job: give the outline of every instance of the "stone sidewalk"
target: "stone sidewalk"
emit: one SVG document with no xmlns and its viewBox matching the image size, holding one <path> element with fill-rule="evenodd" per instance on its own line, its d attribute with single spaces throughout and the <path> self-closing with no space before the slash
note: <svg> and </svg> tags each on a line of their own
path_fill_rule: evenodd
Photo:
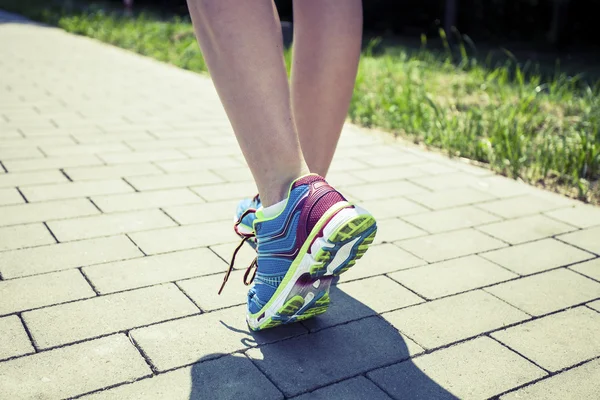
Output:
<svg viewBox="0 0 600 400">
<path fill-rule="evenodd" d="M 377 215 L 380 227 L 376 244 L 356 267 L 343 276 L 332 296 L 334 304 L 327 314 L 311 321 L 250 335 L 244 321 L 245 290 L 240 271 L 234 272 L 222 296 L 215 295 L 237 241 L 230 225 L 235 201 L 256 191 L 210 79 L 94 41 L 2 14 L 0 24 L 0 398 L 171 399 L 207 398 L 266 399 L 451 399 L 598 399 L 600 384 L 600 210 L 434 154 L 387 142 L 381 137 L 347 125 L 328 180 Z M 243 269 L 254 256 L 247 247 L 237 265 Z"/>
</svg>

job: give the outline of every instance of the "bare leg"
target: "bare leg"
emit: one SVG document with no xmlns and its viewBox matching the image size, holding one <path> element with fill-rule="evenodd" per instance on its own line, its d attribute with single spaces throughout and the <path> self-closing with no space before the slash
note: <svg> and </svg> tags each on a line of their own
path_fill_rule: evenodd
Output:
<svg viewBox="0 0 600 400">
<path fill-rule="evenodd" d="M 362 30 L 362 0 L 299 0 L 293 2 L 294 12 L 294 42 L 292 72 L 292 105 L 303 153 L 310 170 L 323 176 L 327 173 L 346 117 L 355 81 L 360 53 Z"/>
<path fill-rule="evenodd" d="M 197 37 L 215 85 L 232 125 L 243 153 L 249 165 L 258 187 L 263 205 L 268 206 L 284 199 L 290 182 L 308 171 L 301 150 L 291 109 L 290 92 L 283 59 L 281 30 L 278 18 L 275 14 L 271 0 L 238 1 L 234 0 L 188 0 L 188 4 Z"/>
</svg>

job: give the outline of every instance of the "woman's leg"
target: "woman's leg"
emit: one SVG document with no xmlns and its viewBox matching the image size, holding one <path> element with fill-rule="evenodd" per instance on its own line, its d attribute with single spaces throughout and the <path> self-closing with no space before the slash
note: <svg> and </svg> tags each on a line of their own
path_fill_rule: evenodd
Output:
<svg viewBox="0 0 600 400">
<path fill-rule="evenodd" d="M 197 37 L 219 95 L 230 120 L 243 153 L 249 165 L 260 193 L 263 205 L 268 206 L 283 200 L 286 196 L 290 182 L 308 172 L 299 143 L 290 103 L 290 92 L 282 52 L 282 41 L 280 23 L 274 11 L 272 0 L 239 1 L 235 0 L 188 0 L 188 4 Z"/>
<path fill-rule="evenodd" d="M 360 53 L 362 33 L 362 0 L 297 0 L 293 2 L 294 20 L 294 36 L 291 93 L 293 112 L 303 152 L 310 171 L 325 176 L 329 168 L 347 113 L 355 81 Z"/>
</svg>

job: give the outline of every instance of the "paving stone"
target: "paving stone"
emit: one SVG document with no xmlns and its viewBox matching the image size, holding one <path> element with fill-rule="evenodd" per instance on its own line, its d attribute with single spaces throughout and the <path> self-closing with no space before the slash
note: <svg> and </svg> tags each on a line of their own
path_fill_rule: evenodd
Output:
<svg viewBox="0 0 600 400">
<path fill-rule="evenodd" d="M 342 398 L 346 400 L 362 400 L 366 399 L 375 400 L 390 400 L 391 398 L 384 392 L 380 389 L 372 382 L 362 376 L 358 376 L 317 390 L 294 398 L 294 400 L 329 400 L 335 398 Z"/>
<path fill-rule="evenodd" d="M 559 269 L 501 284 L 485 289 L 489 292 L 520 309 L 532 315 L 537 316 L 562 309 L 600 297 L 600 283 L 594 281 L 566 269 Z"/>
<path fill-rule="evenodd" d="M 20 319 L 16 316 L 7 316 L 9 317 L 0 318 L 0 360 L 32 353 L 35 351 L 23 326 Z M 0 387 L 0 394 L 2 393 L 2 389 Z M 2 368 L 0 363 L 0 370 Z"/>
<path fill-rule="evenodd" d="M 517 273 L 521 275 L 526 275 L 575 263 L 595 257 L 592 254 L 585 252 L 554 239 L 544 239 L 538 241 L 517 245 L 502 249 L 480 254 L 481 256 Z"/>
<path fill-rule="evenodd" d="M 202 141 L 196 138 L 177 138 L 175 139 L 166 139 L 162 140 L 156 139 L 146 140 L 148 139 L 136 140 L 134 139 L 125 141 L 127 145 L 137 151 L 155 150 L 168 149 L 170 148 L 175 149 L 185 149 L 190 147 L 194 147 L 203 145 Z"/>
<path fill-rule="evenodd" d="M 125 335 L 120 334 L 28 356 L 5 362 L 0 364 L 0 397 L 8 399 L 21 398 L 66 398 L 100 389 L 104 387 L 132 381 L 151 374 L 150 370 L 141 356 Z"/>
<path fill-rule="evenodd" d="M 437 191 L 454 188 L 461 188 L 477 183 L 477 178 L 465 172 L 457 172 L 429 177 L 422 177 L 410 179 L 410 181 L 417 183 L 421 186 L 434 191 Z M 407 194 L 413 194 L 412 192 Z"/>
<path fill-rule="evenodd" d="M 588 306 L 597 311 L 600 312 L 600 300 L 586 304 Z"/>
<path fill-rule="evenodd" d="M 340 280 L 344 282 L 367 277 L 385 274 L 391 272 L 414 267 L 427 264 L 425 260 L 420 259 L 392 244 L 382 244 L 375 246 L 371 246 L 367 252 L 355 266 L 340 276 Z"/>
<path fill-rule="evenodd" d="M 17 173 L 0 174 L 0 187 L 19 187 L 38 184 L 59 183 L 63 183 L 68 181 L 64 175 L 59 170 L 50 170 L 46 171 L 41 171 Z"/>
<path fill-rule="evenodd" d="M 515 278 L 518 276 L 478 256 L 469 256 L 396 272 L 388 275 L 392 278 L 427 299 L 434 299 L 478 288 Z"/>
<path fill-rule="evenodd" d="M 598 281 L 600 281 L 600 258 L 596 258 L 596 259 L 585 262 L 578 264 L 573 265 L 569 267 L 570 269 L 578 272 Z"/>
<path fill-rule="evenodd" d="M 227 264 L 207 248 L 191 250 L 146 257 L 117 262 L 101 264 L 83 268 L 84 272 L 99 293 L 103 294 L 168 282 L 225 271 Z M 214 297 L 215 292 L 209 294 Z"/>
<path fill-rule="evenodd" d="M 123 213 L 109 214 L 50 222 L 48 224 L 49 228 L 60 242 L 64 242 L 127 233 L 177 226 L 178 225 L 160 210 L 145 210 L 143 211 L 134 211 Z"/>
<path fill-rule="evenodd" d="M 204 185 L 222 182 L 222 179 L 213 173 L 206 171 L 201 173 L 195 172 L 176 173 L 159 175 L 145 176 L 139 176 L 127 178 L 127 181 L 133 185 L 136 189 L 141 191 L 150 190 L 186 187 L 197 185 Z"/>
<path fill-rule="evenodd" d="M 385 319 L 402 332 L 422 346 L 427 349 L 436 348 L 511 324 L 528 319 L 528 315 L 485 292 L 478 290 L 425 303 L 388 313 L 382 314 Z"/>
<path fill-rule="evenodd" d="M 40 150 L 35 147 L 7 147 L 0 149 L 0 160 L 4 161 L 9 160 L 24 159 L 28 159 L 43 158 L 44 154 L 40 152 Z"/>
<path fill-rule="evenodd" d="M 508 329 L 493 333 L 492 336 L 547 370 L 555 372 L 593 358 L 600 356 L 600 337 L 597 333 L 600 329 L 600 314 L 585 307 L 579 307 L 522 324 Z"/>
<path fill-rule="evenodd" d="M 133 233 L 128 236 L 147 254 L 155 254 L 207 246 L 218 244 L 231 242 L 236 240 L 237 236 L 232 230 L 231 225 L 220 222 L 215 222 L 198 225 L 192 225 L 154 230 L 152 231 Z"/>
<path fill-rule="evenodd" d="M 244 197 L 253 197 L 258 191 L 255 184 L 252 182 L 238 182 L 236 183 L 228 183 L 216 185 L 209 185 L 196 187 L 192 187 L 192 190 L 198 194 L 207 201 L 209 202 L 225 200 L 240 200 Z"/>
<path fill-rule="evenodd" d="M 224 273 L 205 276 L 193 279 L 184 280 L 176 283 L 203 311 L 211 311 L 232 306 L 246 304 L 249 287 L 243 284 L 244 270 L 232 271 L 222 293 L 218 296 L 218 291 L 224 279 Z M 219 259 L 222 270 L 225 270 L 226 265 L 223 261 Z"/>
<path fill-rule="evenodd" d="M 56 169 L 80 166 L 85 166 L 102 165 L 102 161 L 98 157 L 87 155 L 75 155 L 68 157 L 51 157 L 38 159 L 16 160 L 8 160 L 2 163 L 10 173 L 19 172 Z"/>
<path fill-rule="evenodd" d="M 394 281 L 385 276 L 378 276 L 360 280 L 339 284 L 338 288 L 361 303 L 379 313 L 405 307 L 423 302 L 424 300 Z"/>
<path fill-rule="evenodd" d="M 370 184 L 359 185 L 348 187 L 344 190 L 344 193 L 348 193 L 353 197 L 363 201 L 383 199 L 387 199 L 391 197 L 397 197 L 426 192 L 427 190 L 410 182 L 404 181 L 390 181 L 390 182 Z"/>
<path fill-rule="evenodd" d="M 234 268 L 245 270 L 252 262 L 256 257 L 256 251 L 248 245 L 246 245 L 241 247 L 236 256 Z M 210 249 L 228 264 L 230 263 L 233 253 L 240 243 L 240 239 L 234 240 L 236 241 L 217 245 L 211 245 Z"/>
<path fill-rule="evenodd" d="M 149 379 L 145 379 L 126 385 L 85 396 L 81 399 L 90 400 L 115 399 L 139 399 L 151 400 L 161 398 L 174 400 L 207 399 L 266 399 L 283 399 L 283 395 L 279 391 L 244 355 L 230 355 L 211 361 L 199 363 L 193 366 L 180 369 L 155 376 Z M 235 370 L 235 379 L 231 379 L 231 372 Z"/>
<path fill-rule="evenodd" d="M 543 380 L 531 385 L 510 393 L 501 397 L 502 400 L 532 399 L 543 400 L 566 399 L 593 400 L 597 399 L 599 391 L 597 382 L 600 382 L 600 360 L 594 360 L 578 367 Z"/>
<path fill-rule="evenodd" d="M 386 219 L 377 221 L 377 233 L 373 243 L 376 244 L 393 242 L 399 240 L 421 236 L 427 235 L 427 232 L 403 221 L 394 217 L 393 219 Z"/>
<path fill-rule="evenodd" d="M 412 164 L 425 161 L 423 158 L 411 153 L 407 152 L 400 152 L 399 154 L 387 155 L 382 155 L 378 157 L 366 158 L 363 160 L 365 163 L 374 167 L 386 167 L 399 166 L 407 164 Z"/>
<path fill-rule="evenodd" d="M 538 213 L 567 206 L 565 202 L 553 201 L 539 196 L 531 195 L 527 195 L 517 197 L 489 202 L 476 206 L 482 209 L 505 218 L 515 218 Z"/>
<path fill-rule="evenodd" d="M 366 163 L 352 158 L 338 157 L 334 157 L 330 166 L 329 171 L 333 172 L 348 171 L 363 170 L 369 167 Z"/>
<path fill-rule="evenodd" d="M 160 175 L 164 173 L 159 168 L 152 164 L 148 163 L 144 163 L 140 164 L 132 164 L 108 166 L 80 167 L 65 168 L 65 173 L 74 181 L 99 180 L 148 175 Z"/>
<path fill-rule="evenodd" d="M 232 222 L 233 220 L 237 204 L 241 198 L 228 201 L 220 201 L 208 203 L 188 205 L 178 206 L 169 206 L 164 208 L 165 212 L 174 219 L 183 225 L 190 224 L 202 223 L 218 221 L 227 221 Z"/>
<path fill-rule="evenodd" d="M 101 196 L 95 196 L 91 199 L 99 208 L 105 212 L 111 212 L 128 211 L 148 209 L 199 203 L 203 203 L 202 199 L 186 187 L 181 189 L 160 190 L 154 191 Z"/>
<path fill-rule="evenodd" d="M 378 182 L 382 182 L 398 180 L 417 177 L 426 175 L 426 173 L 412 165 L 406 166 L 395 166 L 379 168 L 374 168 L 363 170 L 354 171 L 351 173 L 366 182 L 373 183 Z"/>
<path fill-rule="evenodd" d="M 479 399 L 490 398 L 513 388 L 545 376 L 545 372 L 523 358 L 491 339 L 482 337 L 385 368 L 370 372 L 367 376 L 383 389 L 397 399 Z"/>
<path fill-rule="evenodd" d="M 506 244 L 472 229 L 463 230 L 443 233 L 405 240 L 397 242 L 398 246 L 430 262 L 434 262 L 482 252 L 507 246 Z"/>
<path fill-rule="evenodd" d="M 13 188 L 8 188 L 4 189 L 0 189 L 0 206 L 19 204 L 25 203 L 25 201 L 18 191 Z"/>
<path fill-rule="evenodd" d="M 106 180 L 79 182 L 71 182 L 59 184 L 29 186 L 20 189 L 30 202 L 36 202 L 61 199 L 65 199 L 79 197 L 85 197 L 97 195 L 134 192 L 134 190 L 125 181 L 117 179 L 112 180 Z"/>
<path fill-rule="evenodd" d="M 20 225 L 0 228 L 0 251 L 30 247 L 56 243 L 56 242 L 46 227 L 42 224 L 31 224 L 29 225 Z"/>
<path fill-rule="evenodd" d="M 239 146 L 224 145 L 214 146 L 207 147 L 205 146 L 193 148 L 183 149 L 181 151 L 188 156 L 192 158 L 201 158 L 208 157 L 221 156 L 242 155 L 241 151 Z"/>
<path fill-rule="evenodd" d="M 108 164 L 110 165 L 119 164 L 125 164 L 162 161 L 167 160 L 187 159 L 187 157 L 182 153 L 176 150 L 168 149 L 161 149 L 163 150 L 149 151 L 145 151 L 122 153 L 123 152 L 115 153 L 104 153 L 98 154 L 98 157 Z"/>
<path fill-rule="evenodd" d="M 447 210 L 443 210 L 408 216 L 403 217 L 403 219 L 418 227 L 430 232 L 435 233 L 471 227 L 500 220 L 500 218 L 471 206 L 466 206 Z"/>
<path fill-rule="evenodd" d="M 552 218 L 568 224 L 576 226 L 580 228 L 588 228 L 593 226 L 600 225 L 600 208 L 598 207 L 587 205 L 581 205 L 570 208 L 566 208 L 544 213 Z"/>
<path fill-rule="evenodd" d="M 216 169 L 232 167 L 238 167 L 243 165 L 232 157 L 220 156 L 218 157 L 214 157 L 198 159 L 190 159 L 159 162 L 155 164 L 168 173 L 194 171 L 201 171 L 211 169 Z"/>
<path fill-rule="evenodd" d="M 113 294 L 65 304 L 53 306 L 23 313 L 23 318 L 38 348 L 48 348 L 112 333 L 140 326 L 193 314 L 200 312 L 181 291 L 174 284 L 168 284 Z"/>
<path fill-rule="evenodd" d="M 558 238 L 563 241 L 594 253 L 600 256 L 600 240 L 597 239 L 600 238 L 600 227 L 586 229 L 560 236 Z"/>
<path fill-rule="evenodd" d="M 256 333 L 250 332 L 245 321 L 245 306 L 241 306 L 176 320 L 131 331 L 131 335 L 148 357 L 151 363 L 160 371 L 166 370 L 195 363 L 199 360 L 207 360 L 238 351 L 260 344 L 264 344 L 305 333 L 305 329 L 299 324 L 287 325 L 274 329 Z"/>
<path fill-rule="evenodd" d="M 370 211 L 378 221 L 383 219 L 399 217 L 412 214 L 416 214 L 429 211 L 428 209 L 417 204 L 409 200 L 400 197 L 398 198 L 393 198 L 387 199 L 366 201 L 361 203 L 360 206 Z"/>
<path fill-rule="evenodd" d="M 65 146 L 42 146 L 41 148 L 47 156 L 51 157 L 58 156 L 89 154 L 91 155 L 100 153 L 111 152 L 120 152 L 131 153 L 131 150 L 127 146 L 122 143 L 99 143 L 97 144 L 81 144 Z"/>
<path fill-rule="evenodd" d="M 528 194 L 532 192 L 532 187 L 522 182 L 517 181 L 501 176 L 489 176 L 471 183 L 469 186 L 498 198 L 505 198 Z"/>
<path fill-rule="evenodd" d="M 441 163 L 433 162 L 427 162 L 423 163 L 419 163 L 412 166 L 424 172 L 428 175 L 435 175 L 456 172 L 456 168 L 452 165 L 445 165 Z"/>
<path fill-rule="evenodd" d="M 37 203 L 0 207 L 0 226 L 8 226 L 27 223 L 48 221 L 58 219 L 78 217 L 101 214 L 91 202 L 86 199 L 69 199 L 67 200 Z"/>
<path fill-rule="evenodd" d="M 422 352 L 421 348 L 378 317 L 371 317 L 315 333 L 249 350 L 247 354 L 254 362 L 286 396 L 293 396 L 342 379 L 348 378 L 372 369 L 395 362 L 401 361 Z M 319 368 L 313 368 L 315 358 L 319 360 Z M 290 379 L 290 376 L 299 376 L 299 379 Z"/>
<path fill-rule="evenodd" d="M 0 315 L 23 311 L 49 305 L 71 301 L 95 296 L 95 293 L 78 270 L 73 269 L 59 272 L 3 281 L 0 281 L 0 297 L 2 300 L 0 303 Z"/>
<path fill-rule="evenodd" d="M 217 175 L 227 182 L 245 182 L 243 181 L 249 182 L 253 181 L 252 175 L 248 167 L 244 166 L 244 167 L 223 168 L 219 168 L 213 171 Z"/>
<path fill-rule="evenodd" d="M 432 193 L 423 193 L 407 196 L 411 200 L 424 205 L 425 206 L 436 210 L 479 203 L 495 199 L 492 195 L 480 191 L 472 188 L 459 188 L 440 191 Z"/>
<path fill-rule="evenodd" d="M 5 279 L 9 279 L 42 273 L 62 270 L 101 263 L 138 257 L 143 255 L 134 244 L 124 236 L 116 236 L 114 237 L 102 238 L 75 242 L 49 245 L 26 249 L 13 250 L 0 252 L 0 275 Z"/>
<path fill-rule="evenodd" d="M 517 244 L 549 237 L 574 230 L 575 228 L 560 222 L 555 221 L 542 215 L 537 215 L 526 217 L 500 222 L 478 227 L 479 230 L 500 239 L 512 244 Z"/>
<path fill-rule="evenodd" d="M 353 185 L 364 184 L 366 181 L 354 175 L 350 172 L 340 171 L 334 171 L 327 174 L 326 178 L 329 183 L 338 189 Z"/>
</svg>

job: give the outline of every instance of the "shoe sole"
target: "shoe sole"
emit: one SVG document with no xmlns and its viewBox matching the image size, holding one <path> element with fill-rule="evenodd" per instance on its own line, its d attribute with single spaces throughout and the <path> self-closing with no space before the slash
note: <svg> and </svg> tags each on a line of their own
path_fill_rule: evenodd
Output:
<svg viewBox="0 0 600 400">
<path fill-rule="evenodd" d="M 330 303 L 329 293 L 332 280 L 352 267 L 365 253 L 375 237 L 377 229 L 376 221 L 367 211 L 358 207 L 351 207 L 348 202 L 330 212 L 326 213 L 319 221 L 309 236 L 271 300 L 256 314 L 248 315 L 247 322 L 251 329 L 257 331 L 308 319 L 326 312 Z"/>
</svg>

